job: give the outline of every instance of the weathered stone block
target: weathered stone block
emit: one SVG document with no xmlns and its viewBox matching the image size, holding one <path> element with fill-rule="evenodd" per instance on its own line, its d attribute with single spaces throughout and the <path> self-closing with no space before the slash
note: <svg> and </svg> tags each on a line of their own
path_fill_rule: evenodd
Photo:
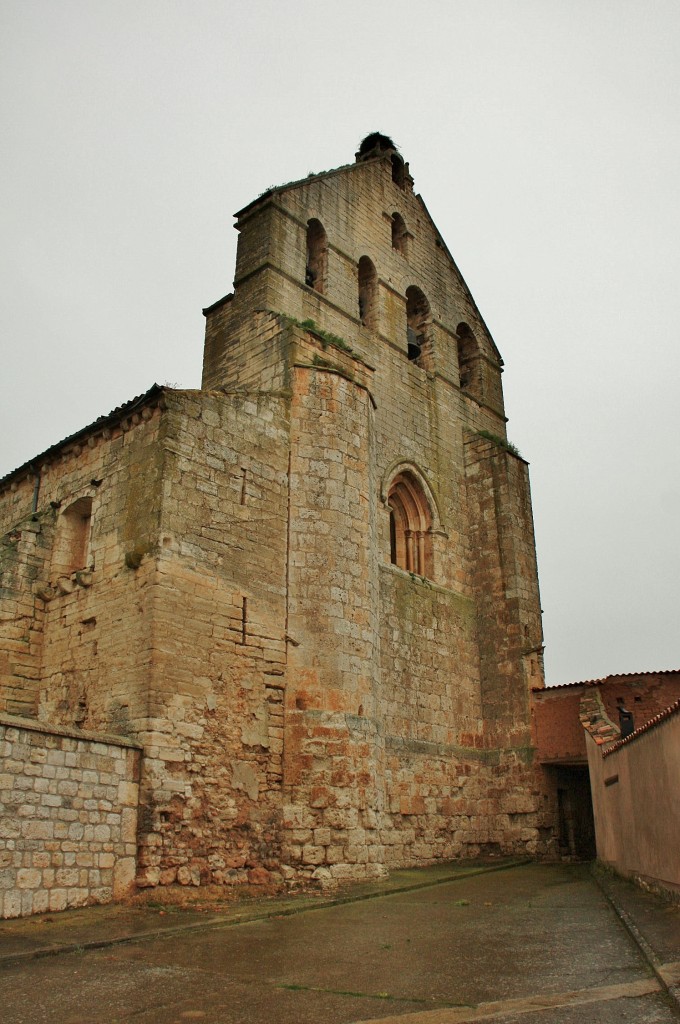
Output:
<svg viewBox="0 0 680 1024">
<path fill-rule="evenodd" d="M 325 857 L 325 852 L 324 847 L 307 844 L 302 847 L 302 863 L 307 864 L 312 864 L 316 865 L 324 863 Z"/>
</svg>

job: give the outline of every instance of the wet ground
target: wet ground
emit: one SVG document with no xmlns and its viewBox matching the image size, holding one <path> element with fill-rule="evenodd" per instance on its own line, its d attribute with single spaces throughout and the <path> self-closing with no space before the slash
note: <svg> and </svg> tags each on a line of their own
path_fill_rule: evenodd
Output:
<svg viewBox="0 0 680 1024">
<path fill-rule="evenodd" d="M 292 905 L 289 898 L 206 916 L 192 910 L 170 914 L 156 908 L 130 911 L 107 907 L 52 916 L 56 926 L 25 921 L 0 924 L 0 1020 L 5 1024 L 128 1022 L 172 1024 L 194 1020 L 220 1024 L 308 1024 L 399 1020 L 404 1024 L 456 1024 L 483 1019 L 505 1024 L 608 1024 L 671 1024 L 680 1016 L 665 987 L 680 981 L 680 910 L 619 881 L 606 878 L 604 892 L 585 866 L 522 865 L 443 881 L 442 870 L 409 874 L 421 888 L 401 887 L 352 902 L 328 907 L 309 899 Z M 139 939 L 87 949 L 87 943 L 126 939 L 132 927 Z M 76 944 L 81 934 L 84 948 L 48 956 L 35 954 Z"/>
</svg>

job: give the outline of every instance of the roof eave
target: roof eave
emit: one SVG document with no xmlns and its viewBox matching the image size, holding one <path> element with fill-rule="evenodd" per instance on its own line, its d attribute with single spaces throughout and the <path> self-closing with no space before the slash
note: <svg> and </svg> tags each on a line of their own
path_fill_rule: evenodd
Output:
<svg viewBox="0 0 680 1024">
<path fill-rule="evenodd" d="M 95 431 L 101 430 L 118 422 L 138 409 L 147 405 L 171 389 L 155 383 L 146 392 L 132 399 L 72 434 L 59 441 L 10 472 L 0 479 L 0 488 L 4 488 L 10 482 L 31 472 L 36 473 L 38 465 L 50 460 L 62 449 L 67 445 L 77 443 L 86 438 Z"/>
</svg>

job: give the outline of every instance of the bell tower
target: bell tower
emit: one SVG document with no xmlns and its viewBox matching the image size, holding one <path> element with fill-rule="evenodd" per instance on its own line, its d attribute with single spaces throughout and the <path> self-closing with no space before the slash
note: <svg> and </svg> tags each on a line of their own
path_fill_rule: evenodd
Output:
<svg viewBox="0 0 680 1024">
<path fill-rule="evenodd" d="M 236 214 L 239 241 L 234 291 L 208 309 L 203 387 L 231 392 L 278 392 L 287 402 L 290 431 L 286 634 L 288 638 L 285 708 L 284 812 L 290 860 L 320 878 L 362 876 L 425 856 L 456 857 L 491 848 L 509 852 L 525 848 L 531 798 L 522 824 L 508 828 L 505 797 L 481 805 L 463 780 L 475 775 L 480 795 L 492 783 L 488 765 L 528 794 L 533 784 L 525 753 L 530 744 L 529 690 L 542 682 L 542 635 L 527 466 L 507 442 L 501 378 L 503 359 L 393 140 L 374 132 L 361 141 L 354 163 L 270 190 Z"/>
</svg>

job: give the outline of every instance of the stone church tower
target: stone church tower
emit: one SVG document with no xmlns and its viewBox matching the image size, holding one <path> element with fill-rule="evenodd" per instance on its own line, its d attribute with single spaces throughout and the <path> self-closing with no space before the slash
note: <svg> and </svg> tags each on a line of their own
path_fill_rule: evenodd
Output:
<svg viewBox="0 0 680 1024">
<path fill-rule="evenodd" d="M 31 638 L 22 646 L 17 633 L 3 665 L 0 711 L 127 737 L 142 746 L 138 875 L 142 884 L 308 878 L 324 883 L 382 875 L 389 867 L 488 854 L 545 852 L 552 834 L 530 746 L 530 688 L 542 685 L 542 633 L 527 465 L 507 444 L 499 352 L 400 155 L 387 136 L 366 137 L 352 164 L 271 190 L 237 213 L 239 240 L 234 291 L 207 309 L 202 390 L 155 388 L 0 481 L 6 540 L 2 600 L 23 607 Z"/>
</svg>

